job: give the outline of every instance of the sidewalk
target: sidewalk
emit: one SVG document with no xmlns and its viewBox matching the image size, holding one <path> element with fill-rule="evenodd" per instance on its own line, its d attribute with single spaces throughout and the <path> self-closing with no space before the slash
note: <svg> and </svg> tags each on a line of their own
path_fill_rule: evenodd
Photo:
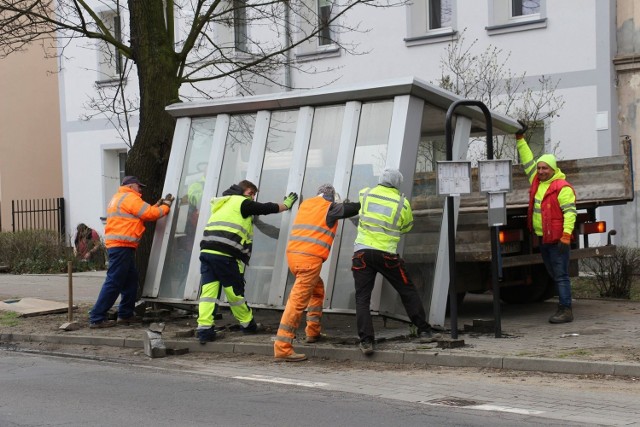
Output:
<svg viewBox="0 0 640 427">
<path fill-rule="evenodd" d="M 486 333 L 465 331 L 465 325 L 471 325 L 475 319 L 493 320 L 492 296 L 488 295 L 468 295 L 460 309 L 458 319 L 459 339 L 464 340 L 464 346 L 457 348 L 440 348 L 449 344 L 451 331 L 446 331 L 440 343 L 420 344 L 411 340 L 408 324 L 376 316 L 374 323 L 378 341 L 375 354 L 369 357 L 362 355 L 356 345 L 355 315 L 327 313 L 323 316 L 323 333 L 327 337 L 316 344 L 304 344 L 303 325 L 299 331 L 300 341 L 294 345 L 297 352 L 302 352 L 313 358 L 386 362 L 404 364 L 495 368 L 577 374 L 598 374 L 640 377 L 640 303 L 615 300 L 575 300 L 573 305 L 575 321 L 569 324 L 553 325 L 547 322 L 548 317 L 554 312 L 557 302 L 552 300 L 543 303 L 522 305 L 502 305 L 502 338 L 495 338 L 493 331 Z M 192 352 L 225 352 L 273 355 L 273 339 L 280 320 L 281 310 L 256 309 L 256 319 L 266 327 L 266 333 L 251 336 L 241 334 L 234 326 L 236 322 L 227 310 L 223 310 L 223 318 L 215 325 L 229 327 L 223 339 L 201 346 L 195 338 L 188 336 L 196 324 L 194 315 L 185 315 L 167 320 L 163 338 L 168 348 L 187 348 Z M 67 315 L 48 315 L 29 319 L 34 322 L 33 330 L 12 331 L 11 327 L 0 325 L 0 342 L 41 342 L 142 348 L 142 336 L 145 326 L 90 330 L 86 323 L 86 313 L 78 313 L 76 318 L 82 325 L 82 329 L 66 332 L 58 329 Z M 0 278 L 0 299 L 32 297 L 67 302 L 68 277 L 64 275 L 29 275 L 17 276 L 2 274 Z M 74 303 L 86 306 L 95 302 L 104 278 L 104 272 L 73 274 Z"/>
</svg>

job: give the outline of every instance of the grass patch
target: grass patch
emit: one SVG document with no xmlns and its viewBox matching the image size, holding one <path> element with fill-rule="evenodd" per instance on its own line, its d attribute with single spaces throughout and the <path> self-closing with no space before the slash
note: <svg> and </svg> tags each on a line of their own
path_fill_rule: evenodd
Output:
<svg viewBox="0 0 640 427">
<path fill-rule="evenodd" d="M 0 311 L 0 326 L 5 326 L 10 327 L 17 326 L 19 323 L 19 317 L 18 313 L 9 311 Z"/>
<path fill-rule="evenodd" d="M 589 356 L 593 354 L 590 351 L 582 349 L 578 349 L 572 351 L 558 354 L 557 357 L 561 359 L 573 357 L 578 356 Z"/>
<path fill-rule="evenodd" d="M 596 299 L 602 298 L 599 290 L 596 284 L 596 278 L 589 276 L 571 277 L 572 293 L 573 298 Z M 631 285 L 630 294 L 630 301 L 640 301 L 640 280 L 636 277 L 634 277 Z"/>
</svg>

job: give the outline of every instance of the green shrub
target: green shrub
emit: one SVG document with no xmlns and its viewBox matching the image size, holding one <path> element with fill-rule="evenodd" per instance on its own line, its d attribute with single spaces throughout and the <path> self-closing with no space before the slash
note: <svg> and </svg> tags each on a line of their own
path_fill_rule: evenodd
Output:
<svg viewBox="0 0 640 427">
<path fill-rule="evenodd" d="M 46 230 L 27 230 L 13 233 L 5 232 L 0 232 L 0 265 L 8 266 L 9 272 L 16 274 L 25 274 L 66 273 L 68 268 L 68 261 L 72 261 L 74 271 L 86 271 L 96 269 L 96 267 L 86 262 L 81 262 L 75 258 L 72 248 L 68 247 L 65 240 L 57 232 Z"/>
<path fill-rule="evenodd" d="M 601 297 L 630 299 L 633 280 L 640 267 L 640 248 L 619 246 L 613 255 L 593 258 L 584 259 L 582 263 L 584 270 L 588 273 L 592 274 L 595 279 L 595 285 L 598 289 Z"/>
</svg>

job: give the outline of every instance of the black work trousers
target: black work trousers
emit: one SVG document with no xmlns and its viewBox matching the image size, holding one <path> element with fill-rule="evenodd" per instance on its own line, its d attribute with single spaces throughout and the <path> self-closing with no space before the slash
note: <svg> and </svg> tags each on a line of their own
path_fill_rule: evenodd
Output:
<svg viewBox="0 0 640 427">
<path fill-rule="evenodd" d="M 370 311 L 370 303 L 377 273 L 381 273 L 399 294 L 403 305 L 411 322 L 418 328 L 418 332 L 430 330 L 430 326 L 427 322 L 425 312 L 419 295 L 414 285 L 409 278 L 404 267 L 404 261 L 399 255 L 372 249 L 364 249 L 355 252 L 352 258 L 352 271 L 355 283 L 356 315 L 358 334 L 361 342 L 369 341 L 373 342 L 375 337 L 372 317 Z"/>
</svg>

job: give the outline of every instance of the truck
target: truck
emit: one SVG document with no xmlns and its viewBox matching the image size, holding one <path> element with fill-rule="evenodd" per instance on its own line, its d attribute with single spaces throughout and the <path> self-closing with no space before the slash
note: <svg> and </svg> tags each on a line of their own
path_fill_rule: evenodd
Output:
<svg viewBox="0 0 640 427">
<path fill-rule="evenodd" d="M 631 141 L 627 138 L 622 141 L 620 154 L 611 156 L 558 161 L 558 165 L 576 191 L 578 215 L 573 235 L 570 262 L 570 275 L 575 277 L 579 272 L 579 259 L 612 255 L 616 250 L 611 237 L 616 234 L 615 230 L 607 230 L 607 224 L 597 219 L 597 208 L 625 204 L 633 200 L 634 194 Z M 528 194 L 530 185 L 520 164 L 512 164 L 512 191 L 506 195 L 506 224 L 499 226 L 500 263 L 501 267 L 499 281 L 501 299 L 507 303 L 526 303 L 543 301 L 555 295 L 555 284 L 548 274 L 538 249 L 538 238 L 532 237 L 527 225 Z M 467 293 L 482 293 L 492 288 L 490 227 L 488 223 L 487 196 L 479 192 L 477 174 L 477 168 L 472 168 L 472 194 L 461 195 L 455 242 L 456 270 L 455 285 L 459 304 Z M 434 261 L 425 259 L 424 253 L 435 254 L 438 243 L 444 198 L 436 195 L 436 180 L 435 171 L 415 174 L 413 203 L 414 213 L 414 229 L 420 237 L 408 240 L 404 249 L 404 257 L 408 266 L 418 267 L 422 263 Z M 590 236 L 600 236 L 598 243 L 590 242 Z"/>
</svg>

